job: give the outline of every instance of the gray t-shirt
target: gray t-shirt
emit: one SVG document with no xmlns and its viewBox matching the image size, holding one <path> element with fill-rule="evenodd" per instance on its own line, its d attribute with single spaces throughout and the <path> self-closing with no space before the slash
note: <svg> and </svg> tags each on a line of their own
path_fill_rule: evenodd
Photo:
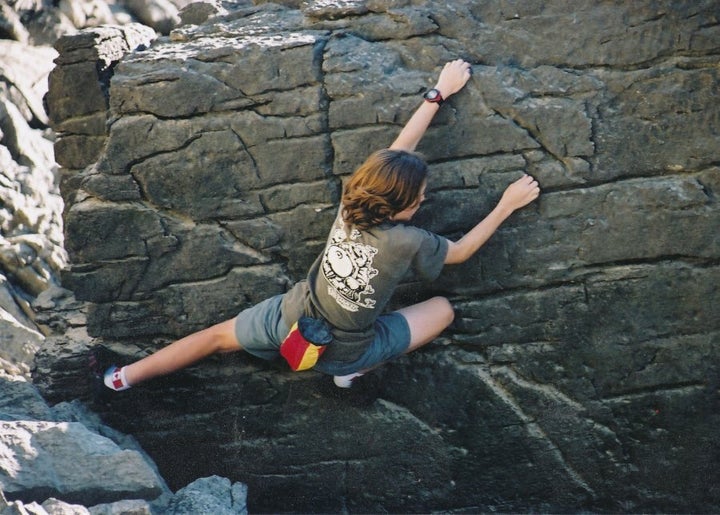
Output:
<svg viewBox="0 0 720 515">
<path fill-rule="evenodd" d="M 352 362 L 362 355 L 374 337 L 373 323 L 383 311 L 400 281 L 411 275 L 426 281 L 435 280 L 442 270 L 449 244 L 445 238 L 419 228 L 398 223 L 387 223 L 362 231 L 348 225 L 338 216 L 331 230 L 324 250 L 311 267 L 307 279 L 294 286 L 284 297 L 282 308 L 286 321 L 293 324 L 302 314 L 324 318 L 332 325 L 334 339 L 323 355 L 323 360 Z"/>
</svg>

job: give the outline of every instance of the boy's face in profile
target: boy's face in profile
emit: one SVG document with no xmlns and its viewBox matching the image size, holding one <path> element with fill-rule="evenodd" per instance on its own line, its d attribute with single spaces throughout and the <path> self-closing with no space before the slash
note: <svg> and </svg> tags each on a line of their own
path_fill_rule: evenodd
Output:
<svg viewBox="0 0 720 515">
<path fill-rule="evenodd" d="M 427 185 L 427 181 L 421 186 L 420 194 L 418 198 L 412 205 L 400 212 L 394 215 L 391 219 L 393 221 L 407 222 L 411 220 L 418 210 L 425 199 L 425 193 Z"/>
</svg>

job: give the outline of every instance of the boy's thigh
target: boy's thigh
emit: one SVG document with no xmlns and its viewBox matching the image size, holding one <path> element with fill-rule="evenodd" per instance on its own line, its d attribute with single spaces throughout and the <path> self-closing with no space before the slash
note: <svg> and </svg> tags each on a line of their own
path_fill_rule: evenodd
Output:
<svg viewBox="0 0 720 515">
<path fill-rule="evenodd" d="M 234 329 L 236 337 L 241 347 L 248 352 L 263 359 L 272 360 L 278 356 L 281 343 L 290 330 L 282 317 L 281 307 L 283 295 L 278 295 L 265 300 L 243 311 L 234 320 Z"/>
<path fill-rule="evenodd" d="M 406 307 L 396 311 L 405 317 L 410 328 L 411 338 L 409 350 L 413 350 L 431 341 L 439 335 L 454 319 L 454 312 L 451 304 L 445 297 L 434 297 L 423 302 Z"/>
</svg>

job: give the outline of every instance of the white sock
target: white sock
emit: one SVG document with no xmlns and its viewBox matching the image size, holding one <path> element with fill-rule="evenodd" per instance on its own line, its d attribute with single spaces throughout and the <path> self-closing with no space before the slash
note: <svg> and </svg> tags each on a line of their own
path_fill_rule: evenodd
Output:
<svg viewBox="0 0 720 515">
<path fill-rule="evenodd" d="M 354 373 L 342 376 L 334 376 L 333 380 L 336 386 L 342 388 L 350 388 L 354 379 L 365 374 L 358 372 Z"/>
<path fill-rule="evenodd" d="M 107 387 L 116 391 L 122 391 L 127 389 L 131 386 L 128 382 L 125 375 L 125 367 L 119 368 L 121 367 L 111 366 L 104 374 L 104 383 Z"/>
</svg>

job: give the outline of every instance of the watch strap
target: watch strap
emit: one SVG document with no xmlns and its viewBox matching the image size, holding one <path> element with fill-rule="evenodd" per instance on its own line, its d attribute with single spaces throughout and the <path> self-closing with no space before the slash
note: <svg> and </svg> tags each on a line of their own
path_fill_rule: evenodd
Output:
<svg viewBox="0 0 720 515">
<path fill-rule="evenodd" d="M 440 105 L 445 101 L 440 91 L 436 88 L 432 88 L 425 92 L 423 96 L 424 100 L 431 103 L 436 103 Z"/>
</svg>

